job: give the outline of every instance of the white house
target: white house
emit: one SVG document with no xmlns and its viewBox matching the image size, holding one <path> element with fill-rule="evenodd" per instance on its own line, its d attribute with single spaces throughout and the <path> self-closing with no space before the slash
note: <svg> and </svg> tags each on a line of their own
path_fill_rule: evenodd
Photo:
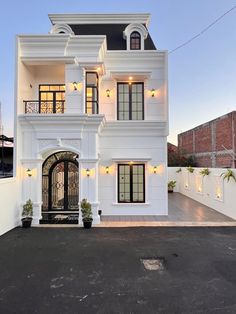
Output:
<svg viewBox="0 0 236 314">
<path fill-rule="evenodd" d="M 94 223 L 100 223 L 100 215 L 168 215 L 167 196 L 167 156 L 168 108 L 167 52 L 156 48 L 148 32 L 149 14 L 49 14 L 52 25 L 50 33 L 42 35 L 17 35 L 16 90 L 16 174 L 20 181 L 20 205 L 30 198 L 34 205 L 34 224 L 61 222 L 78 222 L 79 210 L 79 202 L 85 197 L 92 205 Z"/>
</svg>

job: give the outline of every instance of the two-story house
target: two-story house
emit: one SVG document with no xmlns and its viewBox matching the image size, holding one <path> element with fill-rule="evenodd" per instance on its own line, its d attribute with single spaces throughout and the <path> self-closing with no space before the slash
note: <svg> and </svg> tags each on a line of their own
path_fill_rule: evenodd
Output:
<svg viewBox="0 0 236 314">
<path fill-rule="evenodd" d="M 80 201 L 85 197 L 92 205 L 94 223 L 100 223 L 100 215 L 168 215 L 167 196 L 167 146 L 168 124 L 168 101 L 167 52 L 157 49 L 148 31 L 149 14 L 53 14 L 49 15 L 52 25 L 50 32 L 44 35 L 17 35 L 16 89 L 16 170 L 21 182 L 21 204 L 31 197 L 34 207 L 34 224 L 48 222 L 78 222 Z"/>
</svg>

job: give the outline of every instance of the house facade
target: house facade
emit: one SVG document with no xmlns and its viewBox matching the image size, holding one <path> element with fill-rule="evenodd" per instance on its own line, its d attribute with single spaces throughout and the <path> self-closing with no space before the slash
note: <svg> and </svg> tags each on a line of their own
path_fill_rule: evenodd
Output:
<svg viewBox="0 0 236 314">
<path fill-rule="evenodd" d="M 100 222 L 100 215 L 168 215 L 167 196 L 167 148 L 168 120 L 167 51 L 157 50 L 148 31 L 149 14 L 57 14 L 49 15 L 52 25 L 50 32 L 44 35 L 17 35 L 16 98 L 16 171 L 20 181 L 20 205 L 30 198 L 34 206 L 34 224 L 45 223 L 52 223 L 60 221 L 81 222 L 79 211 L 79 203 L 84 197 L 92 204 L 93 218 L 95 224 Z"/>
</svg>

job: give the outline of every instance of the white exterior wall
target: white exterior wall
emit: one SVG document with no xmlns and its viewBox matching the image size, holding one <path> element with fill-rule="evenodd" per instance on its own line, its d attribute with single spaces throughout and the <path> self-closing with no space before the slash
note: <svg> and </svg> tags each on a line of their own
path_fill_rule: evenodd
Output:
<svg viewBox="0 0 236 314">
<path fill-rule="evenodd" d="M 0 196 L 1 200 L 0 213 L 0 235 L 1 235 L 17 226 L 19 224 L 20 220 L 20 210 L 19 202 L 18 183 L 16 179 L 17 178 L 7 178 L 5 179 L 0 179 Z"/>
<path fill-rule="evenodd" d="M 131 135 L 121 136 L 117 131 L 117 134 L 111 136 L 102 135 L 100 141 L 101 160 L 100 162 L 99 189 L 98 196 L 99 194 L 100 208 L 104 215 L 168 215 L 166 183 L 167 185 L 166 162 L 166 154 L 165 149 L 166 137 L 155 137 L 155 136 L 147 138 L 144 134 L 137 137 Z M 131 161 L 139 163 L 145 163 L 145 203 L 138 204 L 126 204 L 118 203 L 117 186 L 118 182 L 117 173 L 117 163 L 127 163 L 127 161 Z M 157 166 L 157 174 L 153 172 L 154 166 Z M 109 167 L 109 174 L 106 173 L 106 167 Z M 122 158 L 127 160 L 123 162 L 117 160 L 122 160 Z"/>
<path fill-rule="evenodd" d="M 205 205 L 218 211 L 223 214 L 228 216 L 236 220 L 235 192 L 236 194 L 236 184 L 232 179 L 228 182 L 222 178 L 221 174 L 226 172 L 226 169 L 218 168 L 209 168 L 210 172 L 208 176 L 203 177 L 199 174 L 202 168 L 193 168 L 195 169 L 193 173 L 189 173 L 185 168 L 180 168 L 183 170 L 179 173 L 175 173 L 178 168 L 172 167 L 168 168 L 168 181 L 173 180 L 177 181 L 176 187 L 174 190 L 175 192 L 179 192 Z M 234 171 L 235 176 L 236 175 L 236 171 Z"/>
</svg>

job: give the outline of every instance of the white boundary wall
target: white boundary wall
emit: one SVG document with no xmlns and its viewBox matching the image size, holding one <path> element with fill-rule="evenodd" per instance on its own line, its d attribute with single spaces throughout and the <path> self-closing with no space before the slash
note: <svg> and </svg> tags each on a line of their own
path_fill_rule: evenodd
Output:
<svg viewBox="0 0 236 314">
<path fill-rule="evenodd" d="M 180 173 L 175 173 L 180 167 L 168 167 L 168 181 L 173 180 L 177 181 L 176 187 L 174 190 L 175 192 L 179 192 L 203 204 L 216 210 L 217 211 L 234 219 L 236 219 L 236 183 L 231 179 L 228 183 L 227 180 L 223 180 L 222 173 L 226 172 L 227 169 L 217 168 L 209 168 L 210 174 L 204 177 L 200 174 L 201 168 L 194 168 L 194 172 L 190 173 L 187 169 L 182 167 Z M 234 169 L 234 173 L 236 177 L 236 170 Z"/>
<path fill-rule="evenodd" d="M 15 178 L 7 178 L 3 179 L 0 179 L 0 235 L 1 235 L 14 228 L 19 225 L 20 219 L 20 210 L 18 204 L 18 188 L 17 179 Z"/>
</svg>

